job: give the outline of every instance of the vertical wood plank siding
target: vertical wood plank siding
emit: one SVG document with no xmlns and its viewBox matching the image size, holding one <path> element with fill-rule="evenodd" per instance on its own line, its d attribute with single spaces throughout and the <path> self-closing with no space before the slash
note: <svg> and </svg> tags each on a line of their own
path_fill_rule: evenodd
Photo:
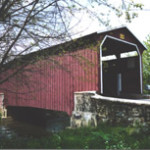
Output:
<svg viewBox="0 0 150 150">
<path fill-rule="evenodd" d="M 28 78 L 25 86 L 24 80 L 27 80 L 22 78 L 23 86 L 17 78 L 15 82 L 13 82 L 14 79 L 9 81 L 5 85 L 11 89 L 16 89 L 13 93 L 9 92 L 5 95 L 7 95 L 7 106 L 14 106 L 33 107 L 53 110 L 66 112 L 71 115 L 74 105 L 74 100 L 73 96 L 75 91 L 89 91 L 94 90 L 98 91 L 99 87 L 98 86 L 98 74 L 97 76 L 98 65 L 97 52 L 89 49 L 80 50 L 73 52 L 63 54 L 59 56 L 51 56 L 47 59 L 38 61 L 37 63 L 31 66 L 27 67 L 33 71 L 30 73 L 25 73 Z"/>
</svg>

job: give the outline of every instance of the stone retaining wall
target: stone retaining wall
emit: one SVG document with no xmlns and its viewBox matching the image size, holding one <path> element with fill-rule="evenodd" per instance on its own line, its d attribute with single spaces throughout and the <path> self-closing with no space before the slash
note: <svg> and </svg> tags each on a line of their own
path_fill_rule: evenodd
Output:
<svg viewBox="0 0 150 150">
<path fill-rule="evenodd" d="M 4 96 L 4 94 L 2 93 L 0 93 L 0 116 L 1 114 L 0 120 L 2 118 L 6 118 L 7 116 L 7 111 L 3 104 Z"/>
<path fill-rule="evenodd" d="M 115 124 L 125 124 L 129 125 L 130 124 L 134 125 L 138 123 L 139 124 L 145 125 L 146 124 L 150 125 L 150 99 L 142 99 L 136 100 L 130 99 L 112 98 L 99 95 L 95 94 L 97 93 L 93 91 L 89 92 L 75 92 L 74 95 L 74 104 L 75 102 L 74 110 L 71 117 L 71 127 L 76 127 L 87 126 L 91 125 L 92 126 L 97 126 L 97 124 L 104 122 Z"/>
</svg>

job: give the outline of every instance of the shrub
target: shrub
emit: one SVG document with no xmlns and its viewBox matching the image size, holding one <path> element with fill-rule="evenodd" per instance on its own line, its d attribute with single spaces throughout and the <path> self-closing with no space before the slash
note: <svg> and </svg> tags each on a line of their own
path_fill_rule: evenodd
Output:
<svg viewBox="0 0 150 150">
<path fill-rule="evenodd" d="M 87 128 L 71 129 L 67 129 L 58 133 L 51 133 L 49 136 L 45 137 L 36 138 L 30 137 L 19 137 L 14 135 L 14 136 L 10 138 L 6 137 L 0 139 L 0 148 L 4 149 L 5 148 L 9 148 L 14 149 L 18 148 L 20 149 L 24 148 L 29 149 L 145 149 L 143 148 L 149 149 L 150 147 L 150 141 L 149 143 L 150 137 L 150 129 L 145 130 L 141 129 L 140 130 L 135 127 L 111 126 L 107 126 L 109 125 L 102 124 L 100 127 L 96 128 Z M 137 127 L 140 128 L 140 126 Z"/>
<path fill-rule="evenodd" d="M 0 111 L 0 121 L 2 118 L 2 113 Z"/>
</svg>

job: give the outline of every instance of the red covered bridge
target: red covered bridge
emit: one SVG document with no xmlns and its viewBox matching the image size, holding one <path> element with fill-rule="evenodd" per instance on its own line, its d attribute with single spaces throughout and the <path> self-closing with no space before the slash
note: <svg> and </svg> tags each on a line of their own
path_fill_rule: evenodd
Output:
<svg viewBox="0 0 150 150">
<path fill-rule="evenodd" d="M 109 96 L 119 96 L 122 94 L 138 93 L 142 93 L 143 89 L 142 84 L 142 60 L 141 56 L 145 48 L 139 40 L 125 27 L 121 27 L 116 29 L 100 33 L 94 33 L 69 42 L 57 45 L 46 49 L 31 53 L 21 58 L 25 61 L 31 60 L 36 57 L 36 60 L 25 67 L 24 71 L 17 75 L 11 78 L 0 87 L 2 92 L 4 92 L 5 96 L 5 102 L 7 106 L 27 107 L 31 107 L 52 110 L 67 112 L 70 116 L 72 112 L 74 107 L 74 92 L 79 91 L 96 91 L 101 94 Z M 9 73 L 7 71 L 6 77 Z"/>
</svg>

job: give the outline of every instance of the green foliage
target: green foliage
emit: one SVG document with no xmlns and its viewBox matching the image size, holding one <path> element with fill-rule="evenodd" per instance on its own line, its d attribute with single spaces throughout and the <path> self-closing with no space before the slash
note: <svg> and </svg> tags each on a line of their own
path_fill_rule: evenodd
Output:
<svg viewBox="0 0 150 150">
<path fill-rule="evenodd" d="M 0 114 L 0 121 L 2 117 L 1 111 Z"/>
<path fill-rule="evenodd" d="M 150 84 L 150 34 L 147 38 L 146 42 L 145 40 L 145 44 L 147 48 L 147 49 L 148 50 L 144 51 L 143 56 L 143 79 L 144 87 L 146 84 Z M 146 91 L 145 92 L 146 94 Z"/>
<path fill-rule="evenodd" d="M 96 128 L 89 128 L 71 129 L 67 129 L 58 133 L 54 133 L 49 136 L 45 137 L 38 138 L 28 137 L 22 137 L 22 138 L 14 136 L 10 137 L 1 138 L 0 143 L 0 148 L 16 148 L 39 149 L 142 149 L 146 148 L 149 149 L 150 147 L 150 141 L 149 143 L 150 137 L 149 132 L 150 130 L 138 130 L 138 133 L 136 127 L 130 127 L 114 126 L 116 127 L 109 126 L 105 124 L 101 124 L 100 127 Z"/>
</svg>

